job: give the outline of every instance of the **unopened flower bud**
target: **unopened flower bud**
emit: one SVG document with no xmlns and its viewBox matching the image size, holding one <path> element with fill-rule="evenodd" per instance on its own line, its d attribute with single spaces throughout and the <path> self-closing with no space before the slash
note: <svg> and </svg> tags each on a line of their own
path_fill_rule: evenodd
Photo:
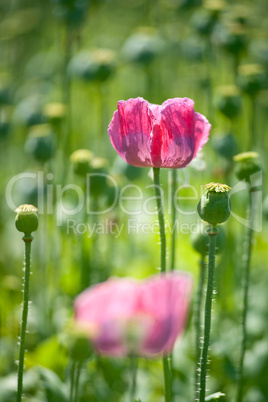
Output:
<svg viewBox="0 0 268 402">
<path fill-rule="evenodd" d="M 75 174 L 81 176 L 85 177 L 91 170 L 90 164 L 93 157 L 93 153 L 90 151 L 86 149 L 79 149 L 71 154 L 70 159 L 71 162 L 73 166 L 73 170 Z"/>
<path fill-rule="evenodd" d="M 17 208 L 15 211 L 17 215 L 15 219 L 15 224 L 18 231 L 22 232 L 26 235 L 30 235 L 33 232 L 37 230 L 38 226 L 38 215 L 37 213 L 38 209 L 32 205 L 24 204 Z"/>
<path fill-rule="evenodd" d="M 235 170 L 236 177 L 240 180 L 245 180 L 250 183 L 250 176 L 260 171 L 261 171 L 261 166 L 258 160 L 258 156 L 259 156 L 257 152 L 243 152 L 245 153 L 241 153 L 234 156 L 234 161 L 237 162 Z"/>
<path fill-rule="evenodd" d="M 217 224 L 225 222 L 228 218 L 230 214 L 231 210 L 231 205 L 230 198 L 228 194 L 230 187 L 224 184 L 216 183 L 210 183 L 205 186 L 206 191 L 201 198 L 197 208 L 198 213 L 201 219 L 215 227 Z"/>
</svg>

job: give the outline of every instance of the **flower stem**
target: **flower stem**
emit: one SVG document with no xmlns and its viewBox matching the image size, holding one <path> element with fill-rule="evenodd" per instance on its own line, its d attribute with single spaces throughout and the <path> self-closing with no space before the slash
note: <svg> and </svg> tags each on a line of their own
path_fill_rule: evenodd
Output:
<svg viewBox="0 0 268 402">
<path fill-rule="evenodd" d="M 154 185 L 157 204 L 158 216 L 160 233 L 161 251 L 161 272 L 164 273 L 166 272 L 166 241 L 165 228 L 164 215 L 162 199 L 161 195 L 160 180 L 160 168 L 153 168 L 154 180 Z M 163 364 L 164 381 L 165 387 L 165 402 L 171 402 L 171 377 L 169 364 L 168 357 L 164 356 L 162 360 Z"/>
<path fill-rule="evenodd" d="M 131 361 L 131 378 L 130 395 L 130 402 L 132 402 L 135 400 L 136 388 L 136 381 L 137 373 L 138 361 L 136 357 L 134 356 L 132 356 L 130 357 Z"/>
<path fill-rule="evenodd" d="M 81 362 L 77 362 L 76 367 L 76 374 L 74 388 L 74 402 L 78 402 L 78 398 L 79 384 L 80 375 L 82 366 L 82 362 L 80 361 Z"/>
<path fill-rule="evenodd" d="M 154 178 L 154 185 L 156 198 L 158 214 L 159 226 L 160 233 L 161 251 L 161 272 L 166 272 L 166 240 L 165 227 L 164 216 L 162 200 L 161 194 L 160 179 L 160 168 L 153 168 Z"/>
<path fill-rule="evenodd" d="M 171 377 L 169 364 L 168 357 L 164 356 L 162 360 L 163 365 L 163 369 L 165 386 L 165 402 L 171 402 L 172 400 L 171 391 L 172 393 L 171 386 Z"/>
<path fill-rule="evenodd" d="M 175 266 L 175 253 L 176 233 L 176 211 L 175 198 L 177 179 L 177 171 L 176 169 L 172 169 L 172 180 L 171 184 L 172 202 L 171 208 L 172 222 L 171 247 L 171 253 L 170 270 L 174 270 Z"/>
<path fill-rule="evenodd" d="M 30 235 L 26 235 L 22 238 L 25 243 L 25 271 L 23 293 L 22 321 L 20 331 L 19 357 L 18 375 L 17 384 L 17 402 L 21 402 L 22 398 L 23 386 L 23 374 L 24 364 L 25 344 L 25 340 L 28 314 L 29 296 L 30 269 L 31 245 L 32 239 L 34 238 Z"/>
<path fill-rule="evenodd" d="M 203 256 L 202 255 L 200 262 L 199 276 L 198 285 L 198 289 L 196 297 L 195 310 L 195 335 L 196 359 L 195 382 L 195 398 L 197 397 L 199 388 L 199 384 L 200 378 L 199 369 L 201 350 L 201 343 L 200 341 L 201 335 L 200 331 L 201 327 L 201 316 L 203 297 L 203 293 L 205 274 L 205 260 Z"/>
<path fill-rule="evenodd" d="M 250 136 L 248 149 L 251 150 L 254 148 L 254 144 L 258 145 L 257 146 L 257 147 L 260 145 L 258 141 L 256 129 L 256 101 L 254 97 L 250 97 Z"/>
<path fill-rule="evenodd" d="M 242 324 L 242 340 L 240 356 L 238 368 L 238 384 L 236 402 L 242 402 L 243 384 L 243 374 L 244 358 L 246 349 L 247 341 L 246 325 L 248 305 L 249 278 L 250 274 L 250 266 L 252 246 L 252 240 L 253 230 L 251 226 L 247 227 L 247 232 L 244 247 L 245 247 L 244 252 L 244 257 L 243 262 L 244 260 L 243 273 L 243 301 Z M 249 221 L 252 216 L 252 204 L 251 195 L 250 193 L 249 203 L 249 207 L 248 211 Z"/>
<path fill-rule="evenodd" d="M 73 361 L 71 362 L 70 377 L 70 402 L 73 402 L 74 384 L 75 380 L 75 368 L 76 364 L 75 361 Z"/>
<path fill-rule="evenodd" d="M 201 360 L 200 364 L 201 368 L 200 377 L 200 385 L 199 402 L 205 402 L 206 386 L 207 360 L 210 339 L 211 321 L 211 314 L 213 294 L 214 280 L 215 257 L 216 247 L 216 238 L 218 231 L 215 226 L 210 226 L 212 227 L 208 230 L 209 240 L 209 246 L 208 269 L 208 277 L 207 286 L 205 307 L 204 326 L 204 336 L 201 355 Z"/>
</svg>

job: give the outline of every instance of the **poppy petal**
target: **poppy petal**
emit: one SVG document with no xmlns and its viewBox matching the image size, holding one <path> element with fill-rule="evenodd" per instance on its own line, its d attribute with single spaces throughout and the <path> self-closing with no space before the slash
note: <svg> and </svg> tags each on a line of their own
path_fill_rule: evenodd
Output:
<svg viewBox="0 0 268 402">
<path fill-rule="evenodd" d="M 118 102 L 118 109 L 114 114 L 111 122 L 108 128 L 108 132 L 113 146 L 119 155 L 129 164 L 138 167 L 148 167 L 152 166 L 152 162 L 150 152 L 150 136 L 152 125 L 149 113 L 149 103 L 142 98 L 137 98 Z"/>
</svg>

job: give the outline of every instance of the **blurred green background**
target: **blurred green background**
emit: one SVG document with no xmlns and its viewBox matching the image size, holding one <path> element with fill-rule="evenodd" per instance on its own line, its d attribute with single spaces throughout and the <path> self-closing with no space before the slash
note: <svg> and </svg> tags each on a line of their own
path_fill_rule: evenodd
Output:
<svg viewBox="0 0 268 402">
<path fill-rule="evenodd" d="M 245 361 L 244 402 L 266 402 L 268 397 L 268 330 L 267 269 L 268 199 L 266 195 L 268 84 L 268 4 L 265 0 L 247 1 L 151 0 L 93 0 L 9 1 L 1 0 L 0 7 L 0 226 L 0 402 L 15 401 L 17 345 L 21 315 L 23 244 L 14 224 L 14 209 L 24 203 L 34 204 L 39 210 L 39 230 L 34 234 L 31 283 L 31 303 L 28 326 L 24 387 L 27 401 L 68 401 L 70 372 L 72 364 L 70 334 L 68 328 L 73 312 L 72 307 L 75 296 L 86 287 L 114 275 L 144 278 L 159 271 L 159 238 L 157 231 L 146 233 L 138 229 L 138 222 L 153 224 L 156 220 L 154 200 L 146 204 L 150 213 L 144 211 L 144 202 L 153 195 L 152 181 L 149 169 L 133 168 L 119 158 L 110 143 L 107 128 L 119 100 L 142 96 L 150 102 L 160 104 L 170 97 L 188 97 L 194 100 L 196 111 L 205 115 L 213 126 L 209 141 L 194 161 L 177 175 L 178 229 L 176 241 L 176 269 L 190 271 L 197 281 L 200 257 L 191 244 L 191 235 L 197 231 L 201 222 L 196 212 L 196 206 L 203 192 L 203 185 L 211 181 L 226 183 L 235 189 L 231 193 L 233 215 L 223 227 L 226 239 L 224 248 L 217 258 L 214 307 L 208 384 L 211 392 L 221 391 L 227 395 L 221 400 L 234 401 L 236 385 L 236 372 L 241 334 L 240 321 L 242 303 L 241 278 L 245 224 L 248 196 L 247 188 L 239 185 L 234 173 L 233 157 L 237 152 L 258 151 L 263 170 L 258 183 L 263 185 L 258 193 L 250 285 L 248 322 L 248 348 Z M 91 355 L 82 366 L 78 401 L 127 401 L 131 373 L 128 359 L 112 359 Z M 194 364 L 194 334 L 192 312 L 186 332 L 174 351 L 174 401 L 187 402 L 193 400 Z M 139 360 L 137 397 L 142 401 L 163 401 L 163 390 L 161 361 Z M 171 225 L 170 192 L 171 171 L 162 169 L 161 180 L 163 186 L 167 227 Z M 84 195 L 94 211 L 109 211 L 94 215 L 78 204 Z M 70 159 L 71 154 L 79 149 L 90 150 L 89 164 L 80 153 Z M 85 173 L 99 173 L 110 176 L 99 176 L 86 186 Z M 167 229 L 169 265 L 171 235 Z M 141 195 L 141 200 L 126 200 L 121 198 Z M 120 234 L 116 232 L 116 227 L 123 228 Z"/>
</svg>

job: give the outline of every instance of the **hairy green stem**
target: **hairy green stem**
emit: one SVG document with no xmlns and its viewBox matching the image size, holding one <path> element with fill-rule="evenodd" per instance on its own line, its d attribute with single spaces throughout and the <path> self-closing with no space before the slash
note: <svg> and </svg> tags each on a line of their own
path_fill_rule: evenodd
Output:
<svg viewBox="0 0 268 402">
<path fill-rule="evenodd" d="M 158 214 L 159 226 L 160 233 L 161 251 L 161 272 L 166 272 L 166 240 L 165 227 L 164 214 L 162 200 L 160 182 L 160 168 L 153 168 L 154 176 L 154 185 L 156 198 Z"/>
<path fill-rule="evenodd" d="M 170 266 L 170 270 L 174 270 L 175 266 L 175 254 L 176 234 L 176 211 L 175 196 L 176 192 L 177 176 L 177 171 L 176 169 L 172 169 L 172 180 L 171 184 L 172 202 L 171 209 L 172 223 L 171 228 L 172 226 L 171 241 L 171 255 Z"/>
<path fill-rule="evenodd" d="M 166 272 L 166 241 L 165 228 L 164 215 L 162 199 L 161 193 L 160 182 L 160 168 L 153 168 L 154 178 L 154 185 L 157 204 L 158 215 L 160 235 L 161 249 L 161 272 L 164 273 Z M 165 402 L 171 402 L 171 377 L 169 364 L 168 357 L 164 356 L 162 360 L 163 362 L 164 383 L 165 385 Z"/>
<path fill-rule="evenodd" d="M 23 239 L 25 243 L 25 271 L 23 291 L 23 300 L 22 315 L 22 319 L 20 331 L 19 356 L 18 374 L 17 383 L 17 402 L 21 402 L 22 398 L 23 386 L 23 377 L 24 363 L 25 345 L 25 341 L 27 324 L 29 297 L 30 268 L 31 246 L 32 239 L 34 238 L 30 235 L 24 235 Z"/>
<path fill-rule="evenodd" d="M 200 382 L 199 384 L 200 378 L 199 367 L 200 363 L 201 349 L 201 341 L 200 343 L 201 335 L 201 315 L 203 299 L 203 294 L 205 274 L 205 260 L 202 255 L 200 262 L 199 276 L 195 307 L 195 323 L 194 321 L 195 329 L 195 339 L 196 359 L 195 382 L 195 399 L 198 395 L 199 390 Z"/>
<path fill-rule="evenodd" d="M 131 372 L 131 378 L 130 395 L 130 402 L 133 402 L 135 399 L 136 390 L 136 386 L 137 380 L 136 382 L 137 376 L 138 359 L 134 356 L 132 356 L 130 357 L 131 361 L 131 368 L 130 366 Z"/>
<path fill-rule="evenodd" d="M 70 375 L 70 402 L 73 402 L 74 387 L 75 379 L 75 369 L 76 365 L 75 361 L 72 360 L 71 364 Z"/>
<path fill-rule="evenodd" d="M 218 233 L 217 227 L 212 227 L 208 230 L 209 240 L 209 246 L 208 269 L 208 277 L 207 286 L 205 307 L 204 326 L 204 335 L 201 355 L 200 366 L 201 370 L 200 375 L 200 383 L 199 402 L 205 402 L 206 387 L 206 383 L 207 363 L 209 344 L 210 340 L 211 320 L 211 315 L 213 295 L 214 279 L 215 258 L 216 248 L 216 236 Z"/>
<path fill-rule="evenodd" d="M 82 366 L 82 362 L 80 361 L 76 363 L 76 368 L 74 388 L 74 402 L 78 402 L 79 398 L 78 400 L 79 383 L 80 375 Z"/>
<path fill-rule="evenodd" d="M 247 229 L 247 232 L 244 246 L 243 273 L 243 300 L 242 323 L 242 341 L 239 361 L 238 368 L 238 384 L 236 402 L 242 402 L 243 386 L 243 374 L 244 358 L 246 350 L 247 342 L 246 323 L 247 319 L 248 303 L 249 280 L 250 274 L 250 266 L 252 246 L 252 240 L 253 230 L 250 225 Z M 251 195 L 250 193 L 249 203 L 248 216 L 250 221 L 251 216 L 252 212 L 252 204 Z"/>
</svg>

